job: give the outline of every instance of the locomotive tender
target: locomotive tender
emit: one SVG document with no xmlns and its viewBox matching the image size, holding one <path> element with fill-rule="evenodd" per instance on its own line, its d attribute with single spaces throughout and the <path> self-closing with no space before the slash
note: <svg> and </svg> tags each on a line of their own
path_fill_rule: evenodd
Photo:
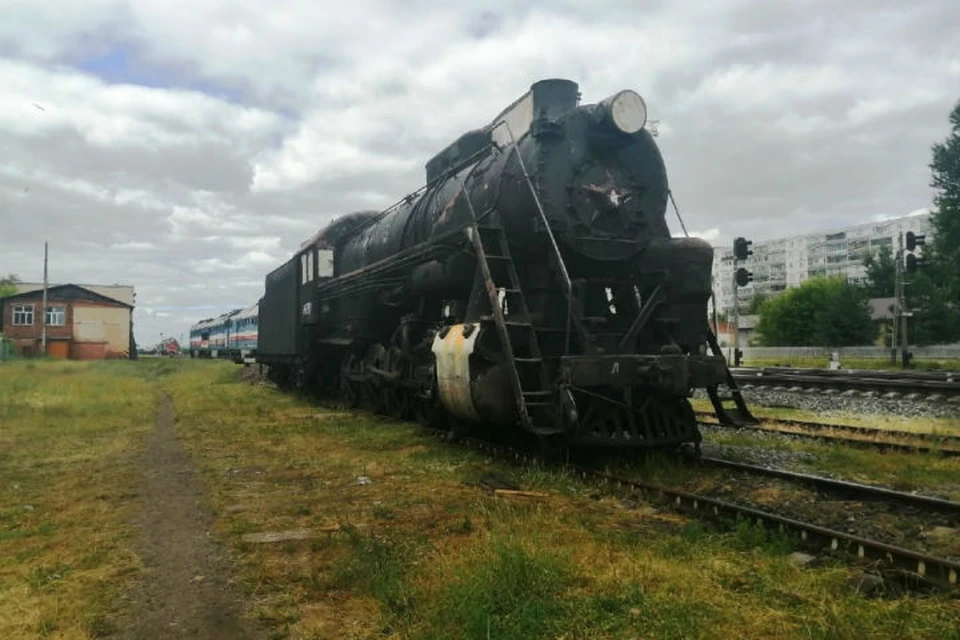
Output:
<svg viewBox="0 0 960 640">
<path fill-rule="evenodd" d="M 726 363 L 707 325 L 707 303 L 711 293 L 712 247 L 700 239 L 672 238 L 665 220 L 669 184 L 660 151 L 646 128 L 646 105 L 635 91 L 622 91 L 594 105 L 580 105 L 579 85 L 567 79 L 540 80 L 488 125 L 465 134 L 426 163 L 426 185 L 383 212 L 357 212 L 340 217 L 304 243 L 292 259 L 266 276 L 265 296 L 260 300 L 258 360 L 279 385 L 338 392 L 350 404 L 435 425 L 443 422 L 457 429 L 523 429 L 551 443 L 646 447 L 669 446 L 701 440 L 688 398 L 693 389 L 707 388 L 722 420 L 727 418 L 716 390 L 730 379 Z"/>
</svg>

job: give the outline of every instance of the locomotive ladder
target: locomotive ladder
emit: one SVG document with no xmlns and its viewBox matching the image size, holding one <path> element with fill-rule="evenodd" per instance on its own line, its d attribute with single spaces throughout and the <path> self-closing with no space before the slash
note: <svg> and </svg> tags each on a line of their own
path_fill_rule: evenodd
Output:
<svg viewBox="0 0 960 640">
<path fill-rule="evenodd" d="M 721 424 L 732 426 L 742 426 L 746 424 L 755 424 L 759 421 L 752 415 L 743 398 L 740 389 L 728 367 L 726 367 L 726 386 L 730 394 L 720 395 L 719 385 L 711 385 L 706 388 L 718 419 Z M 712 329 L 708 326 L 707 332 L 709 345 L 714 355 L 723 357 L 723 352 Z M 732 402 L 734 406 L 728 406 Z"/>
<path fill-rule="evenodd" d="M 491 314 L 480 318 L 494 321 L 508 366 L 508 374 L 522 425 L 528 430 L 539 435 L 549 435 L 561 432 L 552 419 L 554 404 L 535 330 L 530 313 L 509 248 L 505 232 L 501 226 L 482 226 L 478 224 L 473 205 L 465 190 L 464 195 L 473 219 L 469 234 L 476 255 L 482 281 L 476 283 L 475 289 L 482 287 L 486 292 Z M 482 216 L 485 220 L 494 210 L 488 210 Z"/>
</svg>

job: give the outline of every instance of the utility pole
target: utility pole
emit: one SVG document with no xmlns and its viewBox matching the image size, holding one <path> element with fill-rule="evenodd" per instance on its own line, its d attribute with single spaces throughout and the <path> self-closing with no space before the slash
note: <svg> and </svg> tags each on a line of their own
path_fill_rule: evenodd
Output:
<svg viewBox="0 0 960 640">
<path fill-rule="evenodd" d="M 891 363 L 896 365 L 899 335 L 901 330 L 903 306 L 903 235 L 901 231 L 899 235 L 898 246 L 895 262 L 895 289 L 893 319 L 893 328 L 891 336 Z"/>
<path fill-rule="evenodd" d="M 911 355 L 908 351 L 908 345 L 907 318 L 913 315 L 906 308 L 905 301 L 901 306 L 902 310 L 901 328 L 902 334 L 901 338 L 902 362 L 902 367 L 905 369 L 909 367 Z"/>
<path fill-rule="evenodd" d="M 48 242 L 45 242 L 44 253 L 44 275 L 42 301 L 41 319 L 41 353 L 45 356 L 47 352 L 47 315 L 48 293 Z"/>
<path fill-rule="evenodd" d="M 733 318 L 734 366 L 739 368 L 740 362 L 740 350 L 739 327 L 739 305 L 738 284 L 736 278 L 738 260 L 734 255 L 732 281 L 731 281 L 733 296 Z"/>
<path fill-rule="evenodd" d="M 902 263 L 898 260 L 898 268 L 905 273 L 912 273 L 926 264 L 926 259 L 918 258 L 914 252 L 918 246 L 925 246 L 925 235 L 919 235 L 911 231 L 906 232 L 905 253 Z M 907 329 L 908 322 L 907 318 L 913 315 L 906 307 L 905 289 L 908 284 L 904 275 L 901 279 L 901 294 L 903 298 L 900 304 L 901 330 L 902 367 L 905 369 L 911 366 L 912 354 L 908 349 L 909 343 Z M 901 253 L 904 253 L 903 240 L 903 235 L 901 232 Z"/>
<path fill-rule="evenodd" d="M 749 247 L 754 243 L 742 237 L 736 237 L 733 244 L 733 279 L 732 286 L 734 301 L 734 367 L 740 367 L 742 358 L 742 353 L 740 349 L 739 330 L 739 287 L 747 286 L 753 279 L 753 274 L 745 268 L 738 268 L 739 261 L 746 261 L 753 252 Z"/>
</svg>

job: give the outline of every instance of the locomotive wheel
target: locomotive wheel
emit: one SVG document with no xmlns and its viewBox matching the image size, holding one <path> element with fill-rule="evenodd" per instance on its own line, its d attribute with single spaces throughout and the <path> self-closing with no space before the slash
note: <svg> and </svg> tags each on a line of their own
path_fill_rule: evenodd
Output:
<svg viewBox="0 0 960 640">
<path fill-rule="evenodd" d="M 383 399 L 379 386 L 371 382 L 362 383 L 362 403 L 365 408 L 375 413 L 380 414 L 385 412 L 384 407 Z"/>
<path fill-rule="evenodd" d="M 440 398 L 437 386 L 435 374 L 431 378 L 430 388 L 425 393 L 417 394 L 414 400 L 414 411 L 417 421 L 422 425 L 429 428 L 434 428 L 439 427 L 444 417 L 444 410 Z"/>
<path fill-rule="evenodd" d="M 345 403 L 348 408 L 357 408 L 360 404 L 360 395 L 357 390 L 356 385 L 345 378 L 341 378 L 341 382 L 340 393 Z"/>
<path fill-rule="evenodd" d="M 367 376 L 367 381 L 363 383 L 364 405 L 377 414 L 386 413 L 385 399 L 383 391 L 389 383 L 382 381 L 378 375 Z M 382 371 L 387 369 L 388 352 L 382 344 L 375 344 L 370 346 L 362 365 L 367 373 L 368 368 Z"/>
<path fill-rule="evenodd" d="M 341 369 L 340 393 L 345 403 L 348 408 L 356 408 L 360 405 L 361 399 L 360 389 L 358 384 L 351 381 L 349 378 L 354 361 L 353 355 L 349 355 L 344 360 Z"/>
<path fill-rule="evenodd" d="M 410 415 L 411 398 L 407 389 L 402 386 L 404 367 L 401 348 L 394 346 L 388 350 L 385 370 L 400 375 L 395 380 L 384 383 L 382 393 L 383 403 L 387 415 L 399 419 L 407 419 Z"/>
</svg>

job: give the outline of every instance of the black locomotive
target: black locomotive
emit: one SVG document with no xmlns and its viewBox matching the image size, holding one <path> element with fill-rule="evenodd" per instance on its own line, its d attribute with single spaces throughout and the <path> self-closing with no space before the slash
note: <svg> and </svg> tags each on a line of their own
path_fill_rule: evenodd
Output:
<svg viewBox="0 0 960 640">
<path fill-rule="evenodd" d="M 340 217 L 306 242 L 291 260 L 268 275 L 259 310 L 258 360 L 277 384 L 341 394 L 347 403 L 436 425 L 442 422 L 460 429 L 522 428 L 550 442 L 648 447 L 699 441 L 700 435 L 688 399 L 692 389 L 707 388 L 723 421 L 735 420 L 735 413 L 724 409 L 718 388 L 729 383 L 743 415 L 748 415 L 706 321 L 711 290 L 712 246 L 698 239 L 671 237 L 665 219 L 669 187 L 662 157 L 646 126 L 646 106 L 638 94 L 624 90 L 595 105 L 580 105 L 577 83 L 553 78 L 539 82 L 483 128 L 466 133 L 426 163 L 426 185 L 384 212 L 358 212 Z"/>
</svg>

